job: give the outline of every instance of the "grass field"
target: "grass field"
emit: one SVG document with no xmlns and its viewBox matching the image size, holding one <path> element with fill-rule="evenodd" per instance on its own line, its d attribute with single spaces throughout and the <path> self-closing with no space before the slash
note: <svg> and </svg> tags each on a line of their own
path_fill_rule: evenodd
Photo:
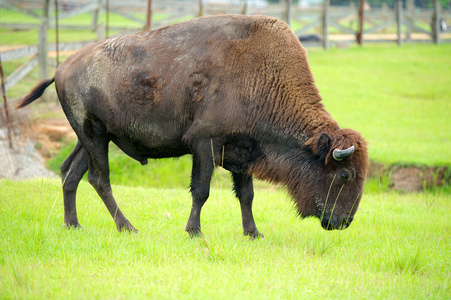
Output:
<svg viewBox="0 0 451 300">
<path fill-rule="evenodd" d="M 328 232 L 323 230 L 316 219 L 299 220 L 283 190 L 258 190 L 254 207 L 256 222 L 265 239 L 252 241 L 242 236 L 239 204 L 230 191 L 214 188 L 202 214 L 204 238 L 190 239 L 183 229 L 189 213 L 190 197 L 187 189 L 151 189 L 114 186 L 116 197 L 126 215 L 139 230 L 139 234 L 119 234 L 105 207 L 88 183 L 81 182 L 78 207 L 80 221 L 84 228 L 80 230 L 66 230 L 63 226 L 62 195 L 59 180 L 41 179 L 21 182 L 0 181 L 0 277 L 0 299 L 79 299 L 83 298 L 144 299 L 289 299 L 297 298 L 384 299 L 446 299 L 451 297 L 451 225 L 450 221 L 451 201 L 449 194 L 425 193 L 418 194 L 372 193 L 365 195 L 353 224 L 347 230 Z"/>
<path fill-rule="evenodd" d="M 359 130 L 370 142 L 370 158 L 374 161 L 390 164 L 451 165 L 451 159 L 451 68 L 451 45 L 421 45 L 414 44 L 401 47 L 382 45 L 367 45 L 344 50 L 336 49 L 329 51 L 313 51 L 309 56 L 310 65 L 327 108 L 342 127 L 350 127 Z"/>
</svg>

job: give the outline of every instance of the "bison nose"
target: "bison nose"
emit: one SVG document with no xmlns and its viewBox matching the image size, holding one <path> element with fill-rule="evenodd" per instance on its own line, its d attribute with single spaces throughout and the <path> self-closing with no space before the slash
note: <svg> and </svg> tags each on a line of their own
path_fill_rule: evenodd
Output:
<svg viewBox="0 0 451 300">
<path fill-rule="evenodd" d="M 325 214 L 322 219 L 321 222 L 321 226 L 326 230 L 332 230 L 334 229 L 333 222 L 333 217 L 327 214 Z"/>
<path fill-rule="evenodd" d="M 345 217 L 331 216 L 333 217 L 328 216 L 324 216 L 321 222 L 321 226 L 325 229 L 327 230 L 340 229 L 338 230 L 346 229 L 351 223 L 353 219 L 353 217 Z"/>
<path fill-rule="evenodd" d="M 339 227 L 336 229 L 341 229 L 339 230 L 345 229 L 349 227 L 353 219 L 353 217 L 345 217 L 345 219 L 344 217 L 340 223 Z"/>
</svg>

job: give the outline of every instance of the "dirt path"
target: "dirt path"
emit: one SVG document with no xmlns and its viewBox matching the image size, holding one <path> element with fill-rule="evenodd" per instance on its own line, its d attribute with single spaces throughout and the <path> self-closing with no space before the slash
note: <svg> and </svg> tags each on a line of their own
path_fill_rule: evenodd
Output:
<svg viewBox="0 0 451 300">
<path fill-rule="evenodd" d="M 0 128 L 0 178 L 5 178 L 15 180 L 26 179 L 38 177 L 57 177 L 57 175 L 45 168 L 45 161 L 41 156 L 35 147 L 35 143 L 30 140 L 26 141 L 23 143 L 14 141 L 12 147 L 10 147 L 5 128 Z"/>
<path fill-rule="evenodd" d="M 62 113 L 62 111 L 58 104 L 52 103 L 53 104 L 42 105 L 38 110 L 34 110 L 27 108 L 13 113 L 12 140 L 12 148 L 10 145 L 6 127 L 0 127 L 0 178 L 5 178 L 14 180 L 18 180 L 39 177 L 59 177 L 45 167 L 45 162 L 60 150 L 63 140 L 70 141 L 77 137 Z M 33 115 L 37 116 L 44 115 L 44 113 L 54 116 L 51 118 L 30 120 L 27 115 Z"/>
</svg>

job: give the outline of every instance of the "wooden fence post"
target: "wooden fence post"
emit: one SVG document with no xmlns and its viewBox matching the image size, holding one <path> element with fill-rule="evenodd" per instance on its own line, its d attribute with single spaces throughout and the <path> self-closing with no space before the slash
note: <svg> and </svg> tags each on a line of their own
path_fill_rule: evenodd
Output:
<svg viewBox="0 0 451 300">
<path fill-rule="evenodd" d="M 13 148 L 12 139 L 11 121 L 10 120 L 8 104 L 7 103 L 6 90 L 4 82 L 4 76 L 1 58 L 1 54 L 0 57 L 0 73 L 1 87 L 1 91 L 3 98 L 3 102 L 5 114 L 5 119 L 0 111 L 0 114 L 1 118 L 4 123 L 6 128 L 7 128 L 7 134 L 9 142 L 9 146 L 11 149 Z"/>
<path fill-rule="evenodd" d="M 55 8 L 54 12 L 55 14 L 55 41 L 56 59 L 56 68 L 60 67 L 59 66 L 59 18 L 59 13 L 58 0 L 54 0 L 54 4 Z"/>
<path fill-rule="evenodd" d="M 100 13 L 100 1 L 102 0 L 97 0 L 98 6 L 95 10 L 92 11 L 91 29 L 94 33 L 95 32 L 99 29 L 97 27 L 99 22 L 98 21 Z"/>
<path fill-rule="evenodd" d="M 109 38 L 109 17 L 110 9 L 109 0 L 105 0 L 105 15 L 106 13 L 105 20 L 105 38 Z"/>
<path fill-rule="evenodd" d="M 248 5 L 248 0 L 242 0 L 243 3 L 241 13 L 243 15 L 247 15 Z"/>
<path fill-rule="evenodd" d="M 147 15 L 146 20 L 145 31 L 149 31 L 151 30 L 151 26 L 152 8 L 152 1 L 150 0 L 148 0 L 147 9 Z"/>
<path fill-rule="evenodd" d="M 102 0 L 98 0 L 97 3 L 97 7 L 93 12 L 92 25 L 91 23 L 92 29 L 92 30 L 96 32 L 97 36 L 96 41 L 100 41 L 105 39 L 105 28 L 103 22 L 101 22 L 102 6 Z"/>
<path fill-rule="evenodd" d="M 43 10 L 43 19 L 39 31 L 38 54 L 40 69 L 40 75 L 41 79 L 47 79 L 48 75 L 48 56 L 47 49 L 48 51 L 47 42 L 47 32 L 49 24 L 49 16 L 50 0 L 45 0 Z"/>
<path fill-rule="evenodd" d="M 398 46 L 402 46 L 402 33 L 403 15 L 403 7 L 402 0 L 397 0 L 396 5 L 396 11 L 397 29 L 397 42 Z"/>
<path fill-rule="evenodd" d="M 434 10 L 432 21 L 433 21 L 432 25 L 433 31 L 433 37 L 434 43 L 439 44 L 440 44 L 440 5 L 438 1 L 439 0 L 433 0 Z"/>
<path fill-rule="evenodd" d="M 413 24 L 414 20 L 415 8 L 415 4 L 414 0 L 406 0 L 406 20 Z M 408 41 L 411 39 L 411 34 L 412 30 L 411 26 L 406 26 L 406 36 L 405 40 Z"/>
<path fill-rule="evenodd" d="M 323 25 L 322 30 L 323 32 L 322 36 L 323 40 L 322 41 L 323 47 L 324 49 L 328 49 L 330 45 L 329 44 L 328 36 L 329 18 L 329 12 L 330 0 L 324 0 L 323 15 Z"/>
<path fill-rule="evenodd" d="M 204 11 L 203 0 L 199 0 L 198 5 L 199 3 L 198 17 L 199 15 L 199 17 L 204 15 Z"/>
<path fill-rule="evenodd" d="M 285 0 L 286 7 L 285 14 L 285 19 L 286 23 L 290 26 L 291 20 L 291 8 L 292 0 Z"/>
<path fill-rule="evenodd" d="M 357 34 L 357 41 L 360 46 L 362 45 L 363 36 L 363 32 L 364 14 L 364 0 L 360 0 L 359 11 L 358 17 L 359 21 L 359 30 Z"/>
</svg>

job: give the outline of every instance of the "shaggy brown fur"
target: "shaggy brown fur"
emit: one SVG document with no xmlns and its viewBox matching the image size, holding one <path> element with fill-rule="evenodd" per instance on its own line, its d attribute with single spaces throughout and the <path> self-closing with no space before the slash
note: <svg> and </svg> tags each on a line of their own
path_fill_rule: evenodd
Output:
<svg viewBox="0 0 451 300">
<path fill-rule="evenodd" d="M 347 228 L 358 206 L 368 163 L 366 143 L 357 131 L 341 128 L 325 109 L 311 73 L 305 50 L 286 23 L 264 16 L 235 16 L 226 15 L 198 18 L 156 30 L 105 40 L 86 47 L 70 57 L 58 69 L 54 78 L 40 83 L 22 102 L 19 107 L 27 105 L 39 97 L 54 80 L 61 105 L 71 125 L 79 138 L 79 142 L 62 166 L 66 226 L 79 226 L 75 205 L 75 195 L 78 184 L 84 173 L 89 170 L 88 179 L 99 194 L 115 220 L 118 229 L 135 230 L 119 209 L 113 197 L 109 180 L 108 143 L 112 141 L 131 157 L 145 165 L 148 158 L 175 157 L 187 154 L 193 154 L 191 186 L 193 205 L 186 229 L 192 235 L 200 234 L 200 211 L 208 197 L 210 180 L 215 165 L 222 165 L 231 172 L 235 191 L 241 205 L 244 234 L 254 237 L 260 236 L 252 216 L 253 187 L 252 174 L 262 179 L 285 184 L 292 195 L 301 216 L 318 216 L 326 229 Z M 343 150 L 355 146 L 355 152 L 338 163 L 331 155 L 335 149 Z"/>
</svg>

